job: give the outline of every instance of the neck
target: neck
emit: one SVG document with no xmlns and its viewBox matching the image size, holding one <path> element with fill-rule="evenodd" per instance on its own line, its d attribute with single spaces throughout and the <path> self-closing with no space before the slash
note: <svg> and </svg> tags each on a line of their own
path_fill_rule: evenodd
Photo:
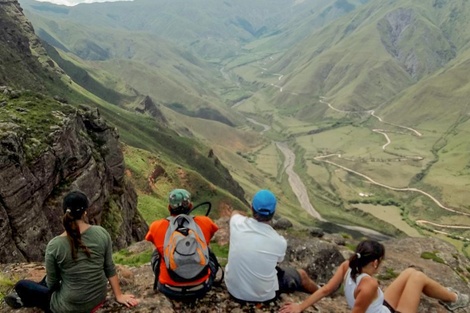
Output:
<svg viewBox="0 0 470 313">
<path fill-rule="evenodd" d="M 368 265 L 362 268 L 362 273 L 365 273 L 369 275 L 369 276 L 373 276 L 376 272 L 377 269 L 371 264 L 373 263 L 369 263 Z"/>
<path fill-rule="evenodd" d="M 76 221 L 76 222 L 80 230 L 80 232 L 82 232 L 87 229 L 90 225 L 81 219 L 79 220 Z"/>
</svg>

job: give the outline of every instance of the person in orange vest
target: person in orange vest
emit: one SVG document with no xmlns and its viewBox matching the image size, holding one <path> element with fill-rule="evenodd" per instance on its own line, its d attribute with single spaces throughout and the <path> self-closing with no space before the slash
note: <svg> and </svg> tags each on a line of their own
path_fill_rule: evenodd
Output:
<svg viewBox="0 0 470 313">
<path fill-rule="evenodd" d="M 171 299 L 181 300 L 201 298 L 211 289 L 220 266 L 215 255 L 209 250 L 209 243 L 219 227 L 207 216 L 197 216 L 193 217 L 188 215 L 193 207 L 190 193 L 184 189 L 175 189 L 170 192 L 168 208 L 171 217 L 153 221 L 145 238 L 154 244 L 155 250 L 151 259 L 152 268 L 155 275 L 154 290 L 161 292 Z M 187 265 L 187 269 L 182 269 L 183 274 L 179 273 L 176 265 L 178 261 L 172 253 L 179 249 L 178 240 L 184 243 L 183 248 L 190 246 L 188 240 L 192 243 L 190 248 L 194 246 L 198 258 L 185 262 L 189 264 L 193 261 L 198 264 Z M 190 238 L 187 234 L 181 236 L 182 232 L 189 232 L 194 237 Z M 189 251 L 179 255 L 193 255 Z M 170 232 L 172 231 L 177 234 L 176 238 Z"/>
</svg>

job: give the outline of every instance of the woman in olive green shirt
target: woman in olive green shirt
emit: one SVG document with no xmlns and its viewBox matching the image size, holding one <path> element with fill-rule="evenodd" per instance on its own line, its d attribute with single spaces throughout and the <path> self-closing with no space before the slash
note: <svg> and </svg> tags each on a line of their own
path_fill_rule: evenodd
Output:
<svg viewBox="0 0 470 313">
<path fill-rule="evenodd" d="M 112 257 L 112 246 L 111 239 L 107 231 L 100 226 L 93 226 L 83 221 L 89 204 L 86 195 L 78 191 L 73 191 L 65 196 L 63 203 L 64 214 L 63 222 L 66 232 L 54 238 L 48 243 L 45 255 L 47 288 L 31 281 L 20 281 L 14 286 L 18 295 L 15 303 L 14 295 L 4 300 L 11 306 L 38 306 L 47 312 L 62 313 L 72 312 L 76 313 L 83 312 L 90 312 L 101 305 L 106 298 L 108 280 L 118 302 L 128 307 L 136 306 L 138 302 L 133 295 L 122 294 Z"/>
</svg>

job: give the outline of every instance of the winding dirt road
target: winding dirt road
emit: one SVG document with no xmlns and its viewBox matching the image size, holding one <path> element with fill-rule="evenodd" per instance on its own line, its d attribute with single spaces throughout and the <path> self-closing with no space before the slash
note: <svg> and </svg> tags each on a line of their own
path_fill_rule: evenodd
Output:
<svg viewBox="0 0 470 313">
<path fill-rule="evenodd" d="M 326 221 L 314 208 L 310 202 L 308 197 L 307 190 L 300 178 L 293 169 L 295 162 L 295 155 L 285 143 L 276 142 L 276 146 L 285 155 L 284 170 L 289 177 L 289 183 L 298 200 L 302 207 L 311 215 L 321 221 Z M 418 192 L 431 199 L 437 205 L 441 208 L 452 213 L 466 216 L 470 216 L 470 214 L 453 209 L 445 206 L 432 195 L 420 189 L 407 187 L 401 188 L 389 186 L 374 180 L 368 176 L 326 159 L 333 156 L 342 157 L 338 154 L 332 154 L 323 156 L 317 156 L 315 160 L 327 163 L 364 178 L 371 183 L 382 187 L 391 190 L 403 192 Z M 319 102 L 325 104 L 334 111 L 346 114 L 357 113 L 365 113 L 369 114 L 375 118 L 381 123 L 390 125 L 410 131 L 416 136 L 421 137 L 421 133 L 413 128 L 384 121 L 382 118 L 375 114 L 375 110 L 353 111 L 347 111 L 336 108 L 326 101 L 324 97 L 320 97 Z M 417 220 L 415 224 L 422 225 L 431 225 L 437 227 L 453 229 L 470 229 L 470 226 L 446 225 L 438 224 L 430 221 L 422 220 Z M 378 236 L 386 236 L 382 234 L 366 228 L 352 226 L 340 225 L 347 228 L 357 230 L 363 233 Z M 381 147 L 384 151 L 392 142 L 385 130 L 379 129 L 373 129 L 372 131 L 383 135 L 387 142 Z M 260 123 L 253 119 L 247 119 L 252 123 L 263 127 L 261 134 L 270 129 L 270 126 Z M 283 87 L 272 83 L 271 86 L 278 88 L 280 92 L 283 92 Z M 278 77 L 278 82 L 283 78 L 283 74 L 272 74 Z M 434 232 L 447 235 L 452 234 L 437 230 L 433 230 Z M 463 240 L 470 240 L 470 238 L 456 236 Z M 294 95 L 298 95 L 293 92 L 288 92 Z M 261 69 L 267 71 L 266 67 Z"/>
<path fill-rule="evenodd" d="M 256 125 L 263 127 L 263 130 L 259 133 L 262 134 L 265 132 L 270 130 L 271 128 L 271 126 L 261 123 L 251 118 L 246 118 L 248 121 Z"/>
<path fill-rule="evenodd" d="M 390 190 L 407 192 L 408 191 L 421 193 L 432 200 L 437 205 L 442 209 L 459 215 L 470 216 L 470 213 L 462 212 L 445 206 L 432 195 L 422 190 L 415 188 L 399 188 L 386 185 L 378 182 L 366 175 L 325 159 L 333 156 L 342 157 L 338 154 L 331 154 L 329 155 L 316 157 L 315 160 L 321 161 L 333 165 L 351 173 L 355 174 L 364 178 L 373 184 L 377 185 Z M 431 225 L 436 227 L 454 229 L 470 229 L 470 226 L 448 225 L 439 224 L 425 220 L 415 220 L 416 224 L 421 225 Z M 412 128 L 383 121 L 383 119 L 375 114 L 374 110 L 367 111 L 367 112 L 384 124 L 388 124 L 411 131 L 417 136 L 421 137 L 423 134 Z M 381 134 L 385 136 L 387 143 L 381 147 L 384 151 L 387 145 L 391 144 L 391 140 L 385 132 L 384 130 L 374 129 L 373 131 Z M 320 102 L 328 105 L 328 107 L 336 111 L 344 113 L 356 113 L 358 112 L 345 111 L 334 108 L 330 103 L 324 101 L 325 97 L 321 97 Z M 440 234 L 451 235 L 450 233 L 433 229 L 434 232 Z M 470 238 L 459 236 L 454 236 L 463 240 L 470 241 Z"/>
<path fill-rule="evenodd" d="M 292 150 L 288 147 L 286 143 L 274 142 L 280 151 L 284 154 L 285 158 L 283 170 L 288 176 L 288 181 L 302 208 L 307 211 L 310 215 L 319 220 L 325 222 L 329 222 L 321 216 L 319 212 L 315 210 L 310 201 L 308 195 L 307 188 L 293 168 L 295 163 L 295 155 Z M 378 240 L 385 240 L 391 237 L 381 233 L 374 230 L 358 226 L 354 226 L 341 224 L 336 224 L 344 228 L 360 232 L 365 235 Z"/>
</svg>

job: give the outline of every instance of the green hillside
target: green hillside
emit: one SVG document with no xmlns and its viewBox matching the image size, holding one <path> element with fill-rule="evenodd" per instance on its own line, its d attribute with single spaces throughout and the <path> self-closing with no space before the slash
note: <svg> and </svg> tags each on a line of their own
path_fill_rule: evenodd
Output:
<svg viewBox="0 0 470 313">
<path fill-rule="evenodd" d="M 59 63 L 65 68 L 60 68 L 50 59 L 42 45 L 32 32 L 30 25 L 24 17 L 19 21 L 20 7 L 13 4 L 7 7 L 15 8 L 15 12 L 0 10 L 1 22 L 9 32 L 0 31 L 0 38 L 4 41 L 0 50 L 7 56 L 1 60 L 0 74 L 2 90 L 12 89 L 10 97 L 14 99 L 15 89 L 30 89 L 54 96 L 59 96 L 61 101 L 77 106 L 87 106 L 96 107 L 101 115 L 109 123 L 118 129 L 121 139 L 124 143 L 134 147 L 143 149 L 166 162 L 169 168 L 182 170 L 198 177 L 193 183 L 198 185 L 192 188 L 201 192 L 201 199 L 210 192 L 221 192 L 226 195 L 226 202 L 241 210 L 245 208 L 245 197 L 243 189 L 232 178 L 230 174 L 210 148 L 194 138 L 182 137 L 159 119 L 152 116 L 123 109 L 103 99 L 115 99 L 122 102 L 138 99 L 141 95 L 124 84 L 119 80 L 108 76 L 100 76 L 107 72 L 79 67 L 84 64 L 70 58 L 61 58 Z M 75 82 L 62 71 L 68 67 L 76 74 L 77 81 L 81 83 L 88 81 L 88 87 L 93 87 L 93 82 L 102 84 L 87 90 Z M 174 188 L 176 184 L 191 187 L 191 178 L 189 181 L 181 180 L 170 181 L 165 188 Z M 46 47 L 52 57 L 60 56 L 52 47 Z M 45 152 L 40 150 L 44 145 L 40 143 L 35 143 L 39 150 L 34 150 L 36 155 Z M 14 50 L 17 46 L 13 43 L 24 42 L 20 49 Z M 45 112 L 49 103 L 45 101 Z M 54 101 L 51 105 L 58 106 Z M 117 90 L 112 88 L 122 86 Z"/>
<path fill-rule="evenodd" d="M 107 72 L 141 94 L 149 95 L 160 103 L 188 112 L 193 115 L 217 120 L 232 125 L 240 118 L 231 112 L 227 111 L 218 94 L 227 89 L 233 88 L 233 83 L 224 85 L 218 68 L 199 59 L 186 50 L 148 32 L 123 30 L 117 33 L 115 29 L 102 29 L 98 31 L 94 25 L 83 25 L 58 18 L 52 21 L 39 16 L 30 16 L 34 23 L 37 34 L 50 44 L 63 51 L 63 55 L 68 54 L 73 58 L 72 54 L 87 61 L 88 65 L 81 66 Z M 64 68 L 70 76 L 76 78 L 78 69 L 69 66 Z M 63 64 L 58 55 L 52 55 L 56 62 Z M 90 88 L 90 84 L 84 86 L 83 81 L 75 80 L 86 88 Z"/>
<path fill-rule="evenodd" d="M 434 230 L 444 233 L 453 238 L 469 238 L 470 221 L 468 217 L 469 208 L 464 199 L 470 176 L 468 158 L 469 80 L 467 76 L 469 55 L 468 44 L 470 34 L 467 27 L 470 7 L 466 1 L 424 1 L 417 3 L 406 1 L 374 1 L 363 5 L 319 29 L 282 53 L 266 54 L 266 42 L 254 42 L 247 46 L 245 62 L 230 61 L 229 65 L 233 71 L 248 81 L 256 82 L 259 89 L 236 108 L 241 112 L 256 116 L 289 138 L 300 159 L 298 169 L 304 180 L 310 182 L 309 195 L 314 206 L 325 216 L 340 220 L 361 206 L 354 203 L 373 204 L 373 210 L 381 211 L 390 198 L 398 202 L 397 208 L 388 210 L 390 215 L 378 215 L 379 219 L 392 220 L 392 214 L 428 236 Z M 424 194 L 407 188 L 418 189 L 431 195 L 439 204 Z M 441 226 L 419 223 L 419 219 L 441 224 Z"/>
<path fill-rule="evenodd" d="M 276 142 L 285 142 L 295 155 L 294 169 L 304 182 L 312 206 L 329 221 L 371 227 L 389 234 L 428 235 L 435 231 L 460 240 L 470 240 L 470 209 L 465 202 L 465 192 L 470 176 L 468 158 L 468 96 L 469 24 L 470 6 L 465 0 L 378 1 L 289 1 L 285 0 L 224 2 L 208 0 L 191 1 L 143 0 L 66 7 L 24 0 L 26 14 L 31 18 L 38 34 L 60 52 L 52 57 L 80 87 L 81 93 L 89 92 L 122 108 L 96 100 L 104 114 L 122 131 L 122 138 L 129 146 L 169 155 L 181 146 L 175 161 L 210 178 L 205 166 L 179 155 L 189 153 L 191 145 L 202 155 L 214 152 L 230 173 L 250 196 L 257 188 L 270 187 L 283 199 L 282 214 L 301 224 L 310 225 L 316 223 L 301 209 L 285 171 L 286 158 L 277 146 Z M 143 98 L 152 100 L 162 119 L 133 113 Z"/>
<path fill-rule="evenodd" d="M 308 109 L 316 103 L 311 98 L 322 96 L 334 97 L 334 101 L 339 107 L 349 110 L 363 110 L 374 109 L 414 83 L 439 70 L 458 56 L 468 41 L 468 6 L 465 1 L 442 1 L 438 7 L 435 1 L 423 1 L 418 4 L 407 1 L 373 1 L 332 22 L 303 40 L 283 54 L 266 60 L 265 70 L 254 78 L 268 86 L 263 89 L 263 97 L 279 106 L 294 106 L 301 109 L 302 118 L 314 117 L 316 109 Z M 283 93 L 273 91 L 272 82 L 283 88 Z M 277 81 L 273 74 L 282 75 L 282 79 Z M 244 69 L 238 69 L 237 73 L 242 74 Z"/>
<path fill-rule="evenodd" d="M 433 186 L 439 186 L 442 199 L 455 206 L 469 208 L 465 198 L 465 193 L 468 188 L 469 171 L 470 165 L 467 157 L 470 150 L 468 135 L 470 131 L 470 104 L 468 96 L 470 92 L 470 87 L 466 73 L 470 70 L 470 51 L 465 51 L 444 70 L 416 84 L 398 96 L 395 101 L 381 110 L 381 114 L 388 120 L 395 123 L 399 122 L 408 125 L 412 125 L 425 136 L 433 138 L 431 149 L 434 154 L 432 161 L 437 162 L 427 169 L 422 182 Z"/>
<path fill-rule="evenodd" d="M 201 0 L 195 1 L 141 0 L 129 2 L 119 2 L 108 4 L 79 5 L 74 7 L 68 7 L 36 2 L 31 0 L 24 0 L 20 2 L 30 14 L 45 16 L 52 20 L 66 20 L 72 23 L 81 23 L 86 18 L 87 24 L 102 29 L 116 29 L 134 31 L 144 31 L 165 39 L 179 43 L 206 59 L 215 58 L 219 59 L 237 55 L 237 51 L 246 43 L 279 31 L 279 26 L 290 21 L 296 21 L 305 16 L 318 11 L 332 1 L 323 0 L 318 1 L 263 0 L 255 1 L 244 0 L 233 3 L 229 1 Z M 324 13 L 323 19 L 327 21 L 340 15 L 344 11 L 352 10 L 356 5 L 368 1 L 352 0 L 338 0 L 331 5 L 331 9 Z"/>
</svg>

